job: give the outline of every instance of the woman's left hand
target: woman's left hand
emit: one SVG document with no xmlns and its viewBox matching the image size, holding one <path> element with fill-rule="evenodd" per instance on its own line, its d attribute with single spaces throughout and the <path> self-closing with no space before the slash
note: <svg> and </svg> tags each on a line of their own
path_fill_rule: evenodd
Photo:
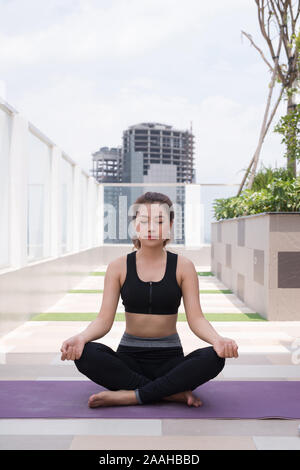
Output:
<svg viewBox="0 0 300 470">
<path fill-rule="evenodd" d="M 221 337 L 215 341 L 212 346 L 218 355 L 219 357 L 228 358 L 234 357 L 237 358 L 238 356 L 238 346 L 236 342 L 232 339 L 224 337 Z"/>
</svg>

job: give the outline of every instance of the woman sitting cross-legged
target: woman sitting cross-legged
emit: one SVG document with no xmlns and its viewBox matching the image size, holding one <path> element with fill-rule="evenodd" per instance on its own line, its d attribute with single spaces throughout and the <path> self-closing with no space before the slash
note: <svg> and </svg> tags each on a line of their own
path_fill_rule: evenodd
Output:
<svg viewBox="0 0 300 470">
<path fill-rule="evenodd" d="M 171 211 L 172 203 L 168 197 L 160 193 L 147 192 L 135 201 L 137 212 L 134 219 L 137 237 L 134 241 L 135 250 L 110 262 L 105 275 L 102 305 L 97 318 L 81 333 L 64 341 L 61 348 L 61 359 L 73 360 L 78 370 L 95 383 L 108 389 L 92 395 L 87 403 L 90 407 L 146 404 L 162 400 L 184 402 L 190 406 L 201 407 L 202 401 L 192 393 L 194 389 L 217 376 L 225 366 L 225 358 L 238 357 L 238 346 L 234 340 L 219 335 L 202 313 L 199 298 L 199 281 L 193 262 L 187 258 L 165 249 L 173 222 L 175 212 Z M 176 327 L 178 312 L 182 296 L 189 327 L 194 334 L 212 345 L 199 348 L 184 356 L 182 345 Z M 95 341 L 108 333 L 112 327 L 119 300 L 120 294 L 125 308 L 126 327 L 116 351 L 103 343 Z"/>
</svg>

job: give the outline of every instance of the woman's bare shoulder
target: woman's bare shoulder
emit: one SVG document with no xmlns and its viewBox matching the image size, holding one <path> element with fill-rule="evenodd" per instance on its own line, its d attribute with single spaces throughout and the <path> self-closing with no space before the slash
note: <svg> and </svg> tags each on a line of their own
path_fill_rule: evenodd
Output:
<svg viewBox="0 0 300 470">
<path fill-rule="evenodd" d="M 178 263 L 183 267 L 191 267 L 195 266 L 193 262 L 187 257 L 180 254 L 178 254 Z"/>
<path fill-rule="evenodd" d="M 178 254 L 178 268 L 180 276 L 182 280 L 186 277 L 190 277 L 192 274 L 196 272 L 196 269 L 194 263 L 188 257 Z"/>
<path fill-rule="evenodd" d="M 182 281 L 189 276 L 191 272 L 195 271 L 195 267 L 193 262 L 190 259 L 183 255 L 177 253 L 178 258 L 177 259 L 177 267 L 176 271 L 177 275 L 177 279 L 180 286 L 182 285 Z"/>
<path fill-rule="evenodd" d="M 124 255 L 123 255 L 116 258 L 111 261 L 110 263 L 113 263 L 115 265 L 122 264 L 120 263 L 124 262 L 125 259 L 126 261 L 127 255 L 128 254 Z"/>
<path fill-rule="evenodd" d="M 110 262 L 108 266 L 110 266 L 113 271 L 118 275 L 121 276 L 125 273 L 126 273 L 127 267 L 127 254 L 125 254 L 114 259 Z"/>
<path fill-rule="evenodd" d="M 111 266 L 112 269 L 117 270 L 122 270 L 123 267 L 127 265 L 126 264 L 127 255 L 123 255 L 114 259 L 110 262 L 108 266 Z"/>
<path fill-rule="evenodd" d="M 110 261 L 107 266 L 106 273 L 108 273 L 109 278 L 117 280 L 121 286 L 121 284 L 126 272 L 126 261 L 127 255 L 123 255 L 116 258 Z"/>
</svg>

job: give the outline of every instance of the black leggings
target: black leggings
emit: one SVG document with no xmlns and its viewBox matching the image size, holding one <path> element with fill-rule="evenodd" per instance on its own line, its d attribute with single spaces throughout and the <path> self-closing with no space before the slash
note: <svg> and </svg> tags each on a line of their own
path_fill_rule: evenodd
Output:
<svg viewBox="0 0 300 470">
<path fill-rule="evenodd" d="M 110 390 L 137 390 L 136 395 L 140 404 L 144 404 L 159 401 L 164 397 L 188 390 L 192 390 L 217 376 L 225 366 L 225 359 L 218 356 L 212 346 L 199 348 L 184 356 L 182 347 L 139 347 L 119 345 L 116 352 L 105 344 L 97 342 L 87 342 L 84 347 L 81 357 L 74 360 L 77 369 L 94 382 Z"/>
</svg>

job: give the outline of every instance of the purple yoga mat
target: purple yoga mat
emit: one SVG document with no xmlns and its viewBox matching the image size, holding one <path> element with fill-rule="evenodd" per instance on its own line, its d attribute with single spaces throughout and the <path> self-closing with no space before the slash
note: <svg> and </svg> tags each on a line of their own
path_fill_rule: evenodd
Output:
<svg viewBox="0 0 300 470">
<path fill-rule="evenodd" d="M 233 381 L 211 380 L 195 389 L 193 393 L 203 401 L 203 405 L 199 407 L 191 407 L 184 403 L 162 401 L 143 405 L 125 405 L 88 408 L 88 396 L 107 389 L 89 381 L 0 381 L 0 418 L 120 418 L 144 419 L 181 418 L 185 419 L 230 418 L 250 419 L 273 418 L 300 419 L 300 381 Z"/>
</svg>

